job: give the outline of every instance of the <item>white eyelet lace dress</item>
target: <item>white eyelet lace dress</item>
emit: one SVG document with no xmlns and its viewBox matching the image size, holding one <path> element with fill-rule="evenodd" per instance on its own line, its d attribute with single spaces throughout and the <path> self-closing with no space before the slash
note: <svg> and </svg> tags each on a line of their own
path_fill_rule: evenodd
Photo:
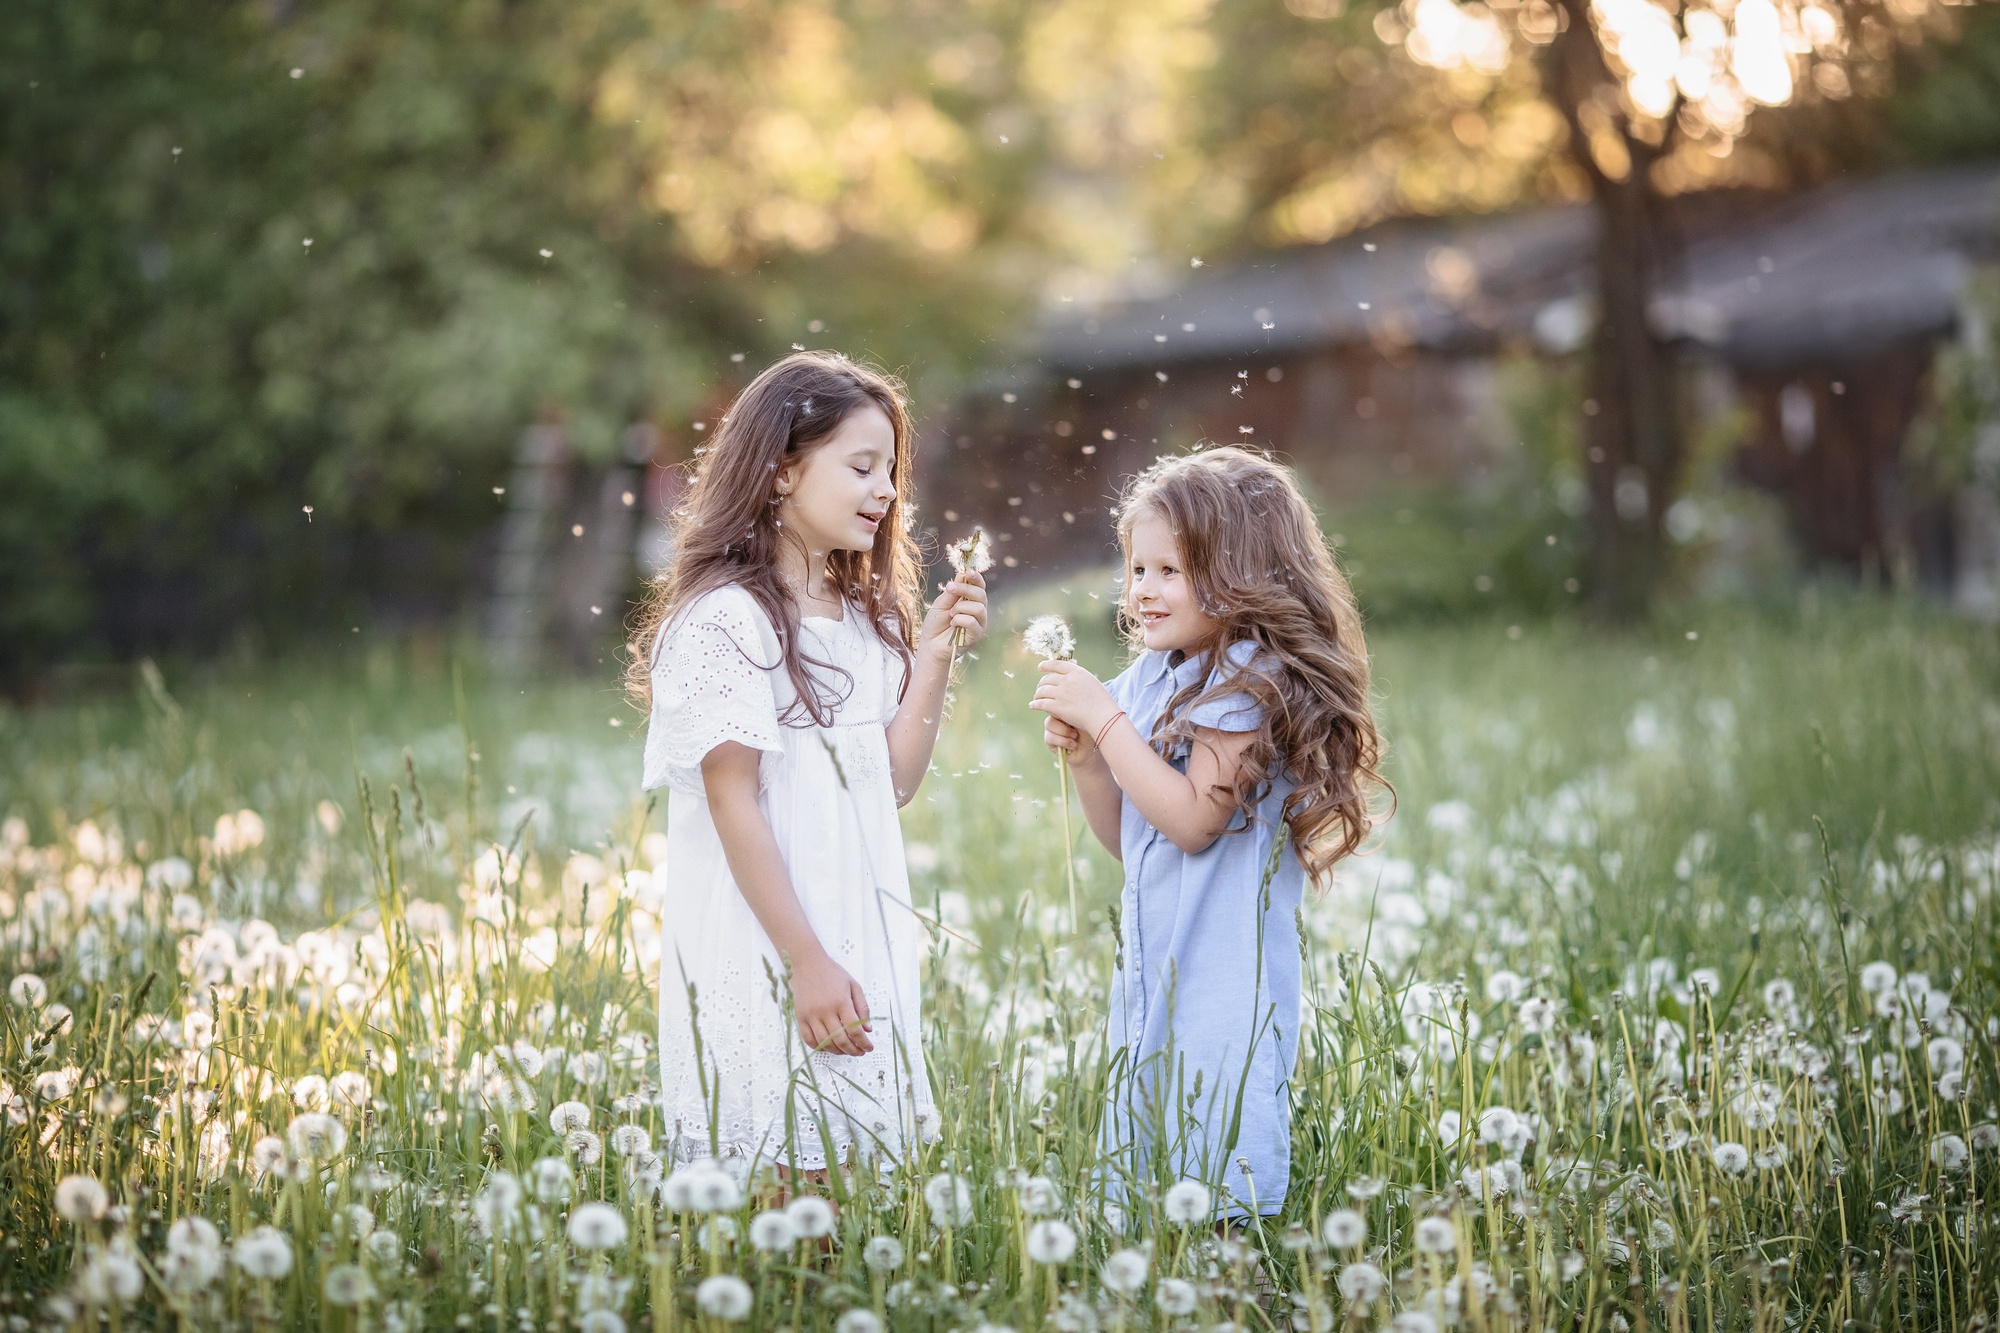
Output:
<svg viewBox="0 0 2000 1333">
<path fill-rule="evenodd" d="M 661 1086 L 668 1138 L 680 1160 L 715 1155 L 811 1170 L 862 1155 L 896 1157 L 911 1139 L 935 1137 L 938 1119 L 920 1047 L 920 926 L 912 910 L 886 737 L 907 669 L 850 605 L 844 620 L 803 619 L 802 648 L 852 677 L 815 669 L 838 703 L 828 727 L 780 722 L 796 699 L 771 622 L 747 591 L 733 586 L 705 593 L 666 625 L 651 673 L 653 701 L 645 752 L 644 786 L 668 788 L 661 966 Z M 803 908 L 821 943 L 862 988 L 871 1010 L 873 1052 L 857 1057 L 807 1051 L 786 1011 L 783 964 L 732 878 L 706 799 L 699 762 L 725 740 L 760 750 L 760 796 Z"/>
</svg>

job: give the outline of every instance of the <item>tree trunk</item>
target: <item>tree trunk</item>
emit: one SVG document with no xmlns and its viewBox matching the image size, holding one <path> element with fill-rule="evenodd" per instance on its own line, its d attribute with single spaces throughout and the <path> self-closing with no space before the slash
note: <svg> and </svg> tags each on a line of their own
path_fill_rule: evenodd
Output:
<svg viewBox="0 0 2000 1333">
<path fill-rule="evenodd" d="M 1588 0 L 1560 0 L 1565 25 L 1550 47 L 1546 65 L 1549 90 L 1569 126 L 1572 155 L 1589 180 L 1599 221 L 1596 325 L 1589 372 L 1584 440 L 1590 496 L 1589 605 L 1601 619 L 1624 624 L 1645 616 L 1665 569 L 1663 514 L 1679 482 L 1686 451 L 1674 355 L 1649 321 L 1651 300 L 1672 268 L 1674 247 L 1662 200 L 1651 184 L 1650 169 L 1660 150 L 1629 133 L 1616 100 L 1618 82 L 1606 62 L 1589 18 Z"/>
</svg>

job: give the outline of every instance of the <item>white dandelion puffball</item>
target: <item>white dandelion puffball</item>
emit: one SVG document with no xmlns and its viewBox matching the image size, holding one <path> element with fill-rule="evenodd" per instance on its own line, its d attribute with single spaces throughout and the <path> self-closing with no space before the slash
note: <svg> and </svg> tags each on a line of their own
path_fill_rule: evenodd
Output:
<svg viewBox="0 0 2000 1333">
<path fill-rule="evenodd" d="M 273 1281 L 284 1277 L 291 1271 L 294 1253 L 288 1236 L 268 1225 L 262 1225 L 237 1241 L 234 1248 L 235 1263 L 250 1277 L 263 1281 Z"/>
<path fill-rule="evenodd" d="M 702 1281 L 696 1289 L 696 1304 L 704 1314 L 727 1321 L 739 1321 L 747 1317 L 753 1305 L 753 1294 L 748 1284 L 742 1278 L 724 1274 L 710 1277 Z"/>
<path fill-rule="evenodd" d="M 1429 1216 L 1418 1221 L 1414 1230 L 1414 1242 L 1417 1250 L 1424 1253 L 1441 1254 L 1449 1252 L 1456 1247 L 1457 1240 L 1455 1227 L 1449 1219 L 1441 1216 Z"/>
<path fill-rule="evenodd" d="M 145 1273 L 128 1253 L 111 1251 L 97 1253 L 79 1272 L 75 1290 L 85 1304 L 96 1307 L 128 1304 L 136 1299 L 145 1289 Z"/>
<path fill-rule="evenodd" d="M 287 1128 L 287 1136 L 294 1156 L 305 1161 L 326 1161 L 340 1156 L 347 1144 L 347 1130 L 338 1120 L 322 1112 L 308 1111 L 293 1118 Z"/>
<path fill-rule="evenodd" d="M 1362 1215 L 1355 1210 L 1342 1208 L 1329 1213 L 1323 1222 L 1322 1233 L 1327 1244 L 1338 1249 L 1353 1249 L 1363 1244 L 1367 1236 L 1367 1224 Z"/>
<path fill-rule="evenodd" d="M 564 1138 L 565 1151 L 581 1165 L 588 1166 L 596 1164 L 602 1157 L 602 1141 L 593 1131 L 578 1129 L 569 1132 Z"/>
<path fill-rule="evenodd" d="M 983 573 L 990 569 L 993 563 L 989 539 L 983 527 L 975 526 L 969 534 L 946 548 L 947 558 L 956 574 Z"/>
<path fill-rule="evenodd" d="M 329 1304 L 345 1307 L 361 1306 L 375 1295 L 375 1290 L 367 1272 L 359 1265 L 348 1263 L 333 1266 L 327 1270 L 322 1288 Z"/>
<path fill-rule="evenodd" d="M 1199 1181 L 1183 1179 L 1169 1188 L 1163 1198 L 1163 1211 L 1168 1221 L 1183 1225 L 1191 1225 L 1207 1218 L 1211 1210 L 1211 1195 L 1207 1187 Z"/>
<path fill-rule="evenodd" d="M 1540 1034 L 1548 1032 L 1553 1026 L 1557 1011 L 1555 1003 L 1548 998 L 1536 996 L 1523 1001 L 1516 1012 L 1516 1018 L 1523 1031 L 1529 1034 Z"/>
<path fill-rule="evenodd" d="M 1029 652 L 1039 660 L 1069 661 L 1074 659 L 1075 649 L 1074 635 L 1067 621 L 1059 615 L 1044 615 L 1033 618 L 1024 631 L 1023 641 Z"/>
<path fill-rule="evenodd" d="M 1965 1170 L 1970 1163 L 1971 1153 L 1964 1139 L 1953 1133 L 1940 1133 L 1931 1140 L 1929 1151 L 1930 1160 L 1944 1172 L 1951 1174 Z"/>
<path fill-rule="evenodd" d="M 1344 1300 L 1353 1305 L 1369 1305 L 1376 1301 L 1386 1289 L 1387 1283 L 1385 1275 L 1377 1266 L 1363 1261 L 1349 1264 L 1341 1270 L 1337 1280 L 1337 1286 Z"/>
<path fill-rule="evenodd" d="M 1358 1200 L 1369 1200 L 1380 1196 L 1386 1188 L 1387 1181 L 1380 1177 L 1366 1176 L 1358 1176 L 1348 1182 L 1345 1190 L 1351 1198 Z"/>
<path fill-rule="evenodd" d="M 632 1124 L 624 1124 L 615 1128 L 610 1135 L 610 1144 L 614 1152 L 627 1157 L 651 1151 L 652 1143 L 650 1132 L 643 1126 Z"/>
<path fill-rule="evenodd" d="M 1100 1271 L 1100 1280 L 1107 1290 L 1120 1295 L 1131 1295 L 1142 1289 L 1146 1282 L 1150 1266 L 1148 1256 L 1141 1250 L 1126 1248 L 1112 1252 L 1106 1259 Z"/>
<path fill-rule="evenodd" d="M 1964 1062 L 1964 1051 L 1962 1043 L 1947 1035 L 1939 1035 L 1931 1038 L 1926 1047 L 1926 1052 L 1932 1072 L 1940 1074 L 1962 1070 Z"/>
<path fill-rule="evenodd" d="M 543 1157 L 531 1164 L 529 1175 L 533 1192 L 537 1200 L 544 1204 L 553 1205 L 569 1199 L 574 1175 L 567 1162 L 559 1158 Z"/>
<path fill-rule="evenodd" d="M 935 1225 L 944 1228 L 964 1226 L 973 1220 L 973 1200 L 968 1182 L 962 1177 L 949 1173 L 941 1173 L 932 1177 L 925 1185 L 924 1195 Z"/>
<path fill-rule="evenodd" d="M 863 1308 L 847 1310 L 834 1323 L 835 1333 L 883 1333 L 883 1324 L 880 1318 L 870 1310 Z"/>
<path fill-rule="evenodd" d="M 1750 1155 L 1747 1149 L 1741 1144 L 1733 1142 L 1723 1142 L 1715 1145 L 1711 1151 L 1711 1157 L 1716 1167 L 1727 1175 L 1739 1175 L 1745 1172 L 1750 1164 Z"/>
<path fill-rule="evenodd" d="M 1034 1262 L 1051 1265 L 1066 1263 L 1077 1249 L 1077 1234 L 1068 1224 L 1058 1219 L 1045 1218 L 1034 1223 L 1028 1230 L 1026 1237 L 1026 1253 Z"/>
<path fill-rule="evenodd" d="M 900 1267 L 904 1259 L 904 1249 L 900 1241 L 891 1236 L 879 1235 L 868 1240 L 863 1250 L 863 1262 L 869 1268 L 877 1272 L 890 1272 Z"/>
<path fill-rule="evenodd" d="M 1031 1216 L 1047 1216 L 1059 1210 L 1061 1206 L 1060 1191 L 1053 1181 L 1044 1176 L 1032 1176 L 1022 1180 L 1017 1188 L 1023 1212 Z"/>
<path fill-rule="evenodd" d="M 189 1254 L 200 1252 L 219 1253 L 222 1245 L 219 1231 L 209 1220 L 196 1216 L 185 1216 L 175 1221 L 168 1231 L 166 1241 L 168 1251 Z"/>
<path fill-rule="evenodd" d="M 1526 993 L 1528 986 L 1526 979 L 1516 972 L 1502 969 L 1489 974 L 1485 986 L 1485 993 L 1489 1001 L 1496 1003 L 1510 1003 L 1519 999 Z"/>
<path fill-rule="evenodd" d="M 571 1100 L 559 1103 L 550 1111 L 549 1122 L 553 1131 L 560 1135 L 567 1135 L 574 1131 L 589 1129 L 591 1122 L 590 1108 L 583 1103 Z"/>
<path fill-rule="evenodd" d="M 1760 1170 L 1771 1170 L 1783 1166 L 1788 1159 L 1788 1151 L 1782 1142 L 1774 1142 L 1757 1149 L 1753 1154 L 1753 1164 Z"/>
<path fill-rule="evenodd" d="M 256 1171 L 262 1174 L 271 1174 L 282 1170 L 288 1162 L 288 1154 L 284 1141 L 275 1135 L 267 1135 L 258 1139 L 252 1146 L 252 1163 Z"/>
<path fill-rule="evenodd" d="M 752 1245 L 761 1252 L 773 1253 L 789 1249 L 799 1239 L 797 1229 L 786 1212 L 782 1210 L 765 1210 L 752 1219 L 749 1228 L 749 1235 Z"/>
<path fill-rule="evenodd" d="M 1775 1017 L 1783 1017 L 1791 1011 L 1796 999 L 1796 989 L 1788 979 L 1776 978 L 1766 984 L 1763 989 L 1763 999 L 1767 1012 Z"/>
<path fill-rule="evenodd" d="M 1197 1308 L 1199 1296 L 1197 1288 L 1188 1280 L 1177 1278 L 1166 1278 L 1161 1281 L 1155 1291 L 1155 1303 L 1162 1313 L 1172 1317 L 1180 1317 L 1193 1314 Z"/>
<path fill-rule="evenodd" d="M 13 1003 L 23 1008 L 38 1009 L 46 1003 L 49 988 L 42 978 L 32 973 L 21 973 L 12 978 L 8 987 L 8 994 Z"/>
<path fill-rule="evenodd" d="M 742 1205 L 742 1191 L 733 1177 L 710 1159 L 692 1169 L 690 1183 L 690 1206 L 696 1211 L 706 1213 L 732 1212 Z"/>
<path fill-rule="evenodd" d="M 74 1224 L 103 1217 L 109 1206 L 109 1196 L 104 1186 L 92 1176 L 77 1174 L 66 1177 L 58 1183 L 55 1192 L 55 1206 L 60 1216 Z"/>
<path fill-rule="evenodd" d="M 566 1231 L 572 1243 L 582 1250 L 599 1251 L 614 1249 L 625 1242 L 628 1232 L 625 1219 L 614 1206 L 601 1202 L 591 1202 L 580 1205 L 571 1214 Z"/>
<path fill-rule="evenodd" d="M 832 1206 L 824 1199 L 813 1195 L 802 1195 L 791 1202 L 786 1209 L 786 1214 L 798 1235 L 807 1239 L 815 1239 L 829 1235 L 834 1228 L 835 1216 Z"/>
<path fill-rule="evenodd" d="M 1422 1310 L 1406 1310 L 1394 1316 L 1389 1326 L 1391 1333 L 1438 1333 L 1438 1322 L 1434 1315 Z"/>
<path fill-rule="evenodd" d="M 1994 1151 L 2000 1148 L 2000 1127 L 1989 1121 L 1973 1127 L 1970 1133 L 1970 1142 L 1972 1147 L 1981 1151 Z"/>
<path fill-rule="evenodd" d="M 1448 1144 L 1455 1144 L 1462 1135 L 1462 1117 L 1458 1111 L 1447 1110 L 1438 1116 L 1436 1124 L 1437 1135 L 1441 1142 Z"/>
<path fill-rule="evenodd" d="M 613 1310 L 598 1307 L 581 1315 L 577 1322 L 578 1333 L 626 1333 L 627 1327 L 623 1318 Z"/>
<path fill-rule="evenodd" d="M 1860 986 L 1866 991 L 1879 994 L 1888 992 L 1895 987 L 1898 977 L 1897 969 L 1888 962 L 1879 960 L 1863 966 L 1859 976 Z"/>
</svg>

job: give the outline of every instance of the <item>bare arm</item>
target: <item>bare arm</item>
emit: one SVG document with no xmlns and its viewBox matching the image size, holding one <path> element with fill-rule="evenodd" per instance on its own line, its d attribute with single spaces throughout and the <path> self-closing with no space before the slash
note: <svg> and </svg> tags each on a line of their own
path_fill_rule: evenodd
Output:
<svg viewBox="0 0 2000 1333">
<path fill-rule="evenodd" d="M 759 751 L 735 742 L 723 742 L 702 758 L 701 770 L 713 820 L 735 883 L 771 942 L 791 967 L 795 1015 L 801 1036 L 811 1048 L 858 1056 L 871 1050 L 868 1000 L 859 985 L 825 950 L 800 903 L 770 824 L 758 802 Z"/>
<path fill-rule="evenodd" d="M 920 634 L 905 695 L 887 727 L 892 781 L 899 808 L 913 798 L 930 764 L 942 718 L 953 658 L 953 630 L 961 631 L 964 647 L 978 642 L 985 632 L 987 609 L 984 581 L 980 574 L 969 572 L 945 584 L 927 612 Z"/>
<path fill-rule="evenodd" d="M 1072 662 L 1043 662 L 1043 680 L 1031 705 L 1090 737 L 1105 733 L 1095 761 L 1107 768 L 1114 786 L 1129 798 L 1142 816 L 1181 850 L 1192 855 L 1206 849 L 1227 826 L 1236 810 L 1230 795 L 1244 753 L 1255 733 L 1196 728 L 1187 774 L 1182 774 L 1160 756 L 1127 718 L 1122 717 L 1106 689 L 1087 670 Z M 1083 789 L 1082 766 L 1079 766 L 1079 791 Z"/>
</svg>

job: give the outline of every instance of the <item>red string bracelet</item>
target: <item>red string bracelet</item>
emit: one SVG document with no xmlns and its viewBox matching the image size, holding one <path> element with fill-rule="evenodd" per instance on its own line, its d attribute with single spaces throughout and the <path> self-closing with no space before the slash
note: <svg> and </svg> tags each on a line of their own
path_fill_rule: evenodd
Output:
<svg viewBox="0 0 2000 1333">
<path fill-rule="evenodd" d="M 1102 741 L 1117 721 L 1128 716 L 1122 708 L 1112 716 L 1099 730 L 1093 738 L 1093 748 L 1101 748 Z"/>
</svg>

